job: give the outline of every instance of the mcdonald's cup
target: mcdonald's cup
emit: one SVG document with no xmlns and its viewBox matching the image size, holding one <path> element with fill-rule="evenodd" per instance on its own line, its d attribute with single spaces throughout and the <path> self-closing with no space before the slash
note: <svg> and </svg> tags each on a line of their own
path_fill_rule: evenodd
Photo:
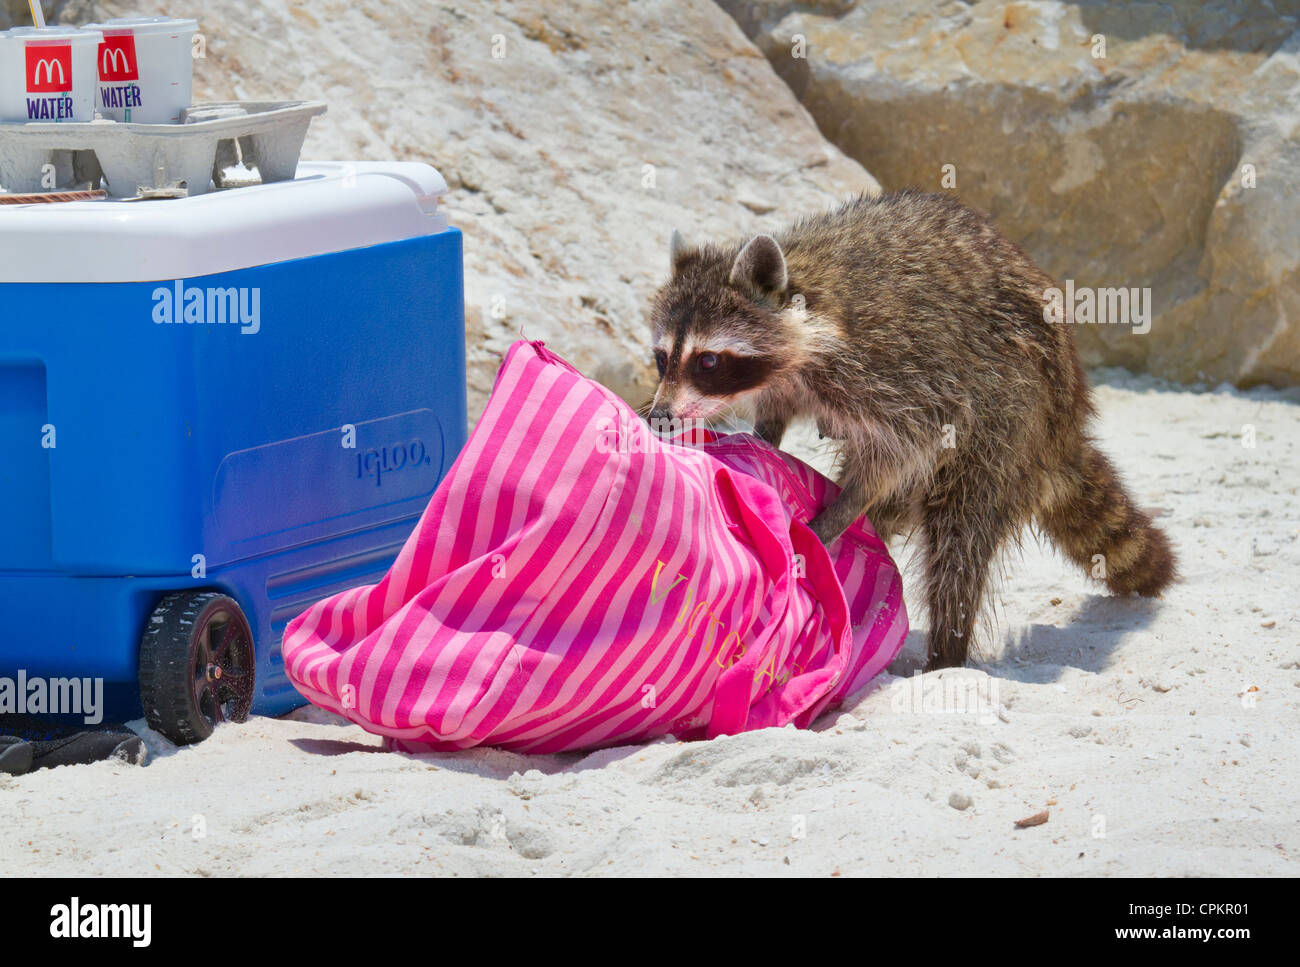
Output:
<svg viewBox="0 0 1300 967">
<path fill-rule="evenodd" d="M 103 37 L 97 30 L 56 27 L 37 28 L 21 27 L 0 33 L 0 120 L 13 121 L 69 122 L 93 120 L 96 101 L 96 52 Z"/>
<path fill-rule="evenodd" d="M 82 28 L 101 32 L 103 38 L 98 47 L 96 65 L 98 81 L 96 99 L 99 112 L 106 119 L 136 123 L 180 123 L 182 110 L 190 106 L 192 91 L 192 41 L 197 29 L 196 20 L 159 17 L 112 19 Z"/>
</svg>

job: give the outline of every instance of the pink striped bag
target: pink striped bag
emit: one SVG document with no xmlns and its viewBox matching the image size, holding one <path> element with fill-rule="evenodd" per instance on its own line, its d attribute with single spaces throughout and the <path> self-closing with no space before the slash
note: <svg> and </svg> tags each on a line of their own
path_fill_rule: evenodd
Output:
<svg viewBox="0 0 1300 967">
<path fill-rule="evenodd" d="M 806 465 L 750 436 L 697 432 L 689 439 L 661 440 L 618 398 L 537 343 L 520 341 L 506 354 L 485 413 L 384 579 L 322 600 L 289 623 L 282 650 L 288 675 L 307 699 L 389 739 L 389 747 L 409 751 L 459 749 L 484 744 L 535 753 L 602 747 L 672 734 L 687 740 L 793 723 L 801 727 L 871 680 L 899 651 L 907 628 L 899 575 L 883 544 L 862 519 L 828 552 L 804 525 L 837 489 Z"/>
</svg>

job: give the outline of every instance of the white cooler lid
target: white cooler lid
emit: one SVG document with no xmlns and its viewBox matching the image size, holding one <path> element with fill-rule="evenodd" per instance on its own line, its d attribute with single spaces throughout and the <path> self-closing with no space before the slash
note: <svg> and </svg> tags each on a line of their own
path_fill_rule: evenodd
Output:
<svg viewBox="0 0 1300 967">
<path fill-rule="evenodd" d="M 447 217 L 437 211 L 437 199 L 448 190 L 444 178 L 428 164 L 404 162 L 300 162 L 294 180 L 223 190 L 181 199 L 130 201 L 113 199 L 0 206 L 0 282 L 85 283 L 158 281 L 195 277 L 438 233 L 448 229 Z"/>
</svg>

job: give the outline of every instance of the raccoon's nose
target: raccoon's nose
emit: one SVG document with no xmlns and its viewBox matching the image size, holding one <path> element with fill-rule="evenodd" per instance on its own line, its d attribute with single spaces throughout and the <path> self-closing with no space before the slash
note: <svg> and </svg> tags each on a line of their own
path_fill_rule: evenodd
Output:
<svg viewBox="0 0 1300 967">
<path fill-rule="evenodd" d="M 662 407 L 651 409 L 648 418 L 652 425 L 654 421 L 670 421 L 672 418 L 671 409 Z"/>
</svg>

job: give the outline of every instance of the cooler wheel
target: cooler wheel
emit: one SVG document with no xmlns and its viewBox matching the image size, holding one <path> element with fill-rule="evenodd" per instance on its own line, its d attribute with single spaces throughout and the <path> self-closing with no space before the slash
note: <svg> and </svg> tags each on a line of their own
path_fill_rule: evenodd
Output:
<svg viewBox="0 0 1300 967">
<path fill-rule="evenodd" d="M 180 746 L 200 741 L 211 735 L 216 725 L 224 721 L 242 722 L 248 717 L 254 694 L 255 666 L 253 636 L 248 622 L 235 599 L 216 591 L 184 591 L 166 595 L 152 611 L 141 645 L 139 676 L 142 705 L 149 725 Z"/>
</svg>

